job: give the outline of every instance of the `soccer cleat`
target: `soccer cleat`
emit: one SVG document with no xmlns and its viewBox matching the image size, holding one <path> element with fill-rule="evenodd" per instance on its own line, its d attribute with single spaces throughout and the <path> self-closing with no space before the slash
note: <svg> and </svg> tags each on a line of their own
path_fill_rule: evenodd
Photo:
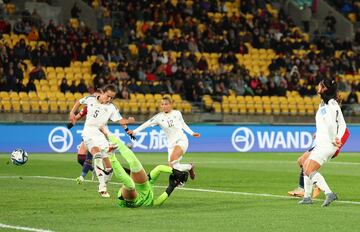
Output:
<svg viewBox="0 0 360 232">
<path fill-rule="evenodd" d="M 312 198 L 314 199 L 318 197 L 319 197 L 320 193 L 321 193 L 321 189 L 319 187 L 315 187 L 312 194 Z"/>
<path fill-rule="evenodd" d="M 194 170 L 195 168 L 194 164 L 191 164 L 191 169 L 189 170 L 189 174 L 191 179 L 194 180 L 196 175 Z"/>
<path fill-rule="evenodd" d="M 338 199 L 336 194 L 332 192 L 327 194 L 326 193 L 326 198 L 323 203 L 322 206 L 322 207 L 326 207 L 328 206 L 334 201 Z"/>
<path fill-rule="evenodd" d="M 303 197 L 304 195 L 304 189 L 300 187 L 297 188 L 293 190 L 288 192 L 288 195 L 298 197 Z"/>
<path fill-rule="evenodd" d="M 298 204 L 313 204 L 313 202 L 311 198 L 310 197 L 307 197 L 303 198 L 300 202 L 299 200 Z"/>
<path fill-rule="evenodd" d="M 82 176 L 78 176 L 80 177 L 76 178 L 76 182 L 79 184 L 82 184 L 84 181 L 84 177 Z"/>
</svg>

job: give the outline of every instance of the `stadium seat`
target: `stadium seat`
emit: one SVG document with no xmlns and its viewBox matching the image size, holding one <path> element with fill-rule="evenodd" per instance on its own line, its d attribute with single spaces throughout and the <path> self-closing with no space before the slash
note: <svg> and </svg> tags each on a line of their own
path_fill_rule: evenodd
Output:
<svg viewBox="0 0 360 232">
<path fill-rule="evenodd" d="M 66 102 L 67 101 L 61 100 L 60 100 L 56 103 L 58 104 L 58 108 L 61 113 L 65 113 L 68 112 L 68 106 Z"/>
<path fill-rule="evenodd" d="M 8 92 L 2 91 L 0 93 L 0 100 L 10 100 L 10 96 Z"/>
<path fill-rule="evenodd" d="M 12 101 L 12 106 L 13 112 L 18 113 L 21 111 L 21 105 L 19 101 Z"/>
<path fill-rule="evenodd" d="M 8 100 L 1 100 L 2 110 L 5 112 L 11 112 L 11 102 Z"/>
<path fill-rule="evenodd" d="M 58 105 L 56 101 L 50 101 L 49 104 L 50 108 L 49 106 L 50 110 L 50 113 L 57 113 L 58 111 Z"/>
<path fill-rule="evenodd" d="M 40 112 L 40 106 L 38 101 L 31 101 L 30 103 L 31 107 L 31 111 L 32 113 L 36 113 Z"/>
<path fill-rule="evenodd" d="M 43 113 L 48 113 L 49 111 L 49 106 L 47 101 L 41 101 L 40 104 L 40 112 Z"/>
<path fill-rule="evenodd" d="M 29 113 L 31 108 L 30 107 L 30 102 L 25 100 L 21 100 L 20 102 L 23 114 L 24 113 Z"/>
<path fill-rule="evenodd" d="M 19 92 L 19 96 L 20 100 L 24 100 L 28 101 L 29 99 L 28 93 L 26 92 Z"/>
</svg>

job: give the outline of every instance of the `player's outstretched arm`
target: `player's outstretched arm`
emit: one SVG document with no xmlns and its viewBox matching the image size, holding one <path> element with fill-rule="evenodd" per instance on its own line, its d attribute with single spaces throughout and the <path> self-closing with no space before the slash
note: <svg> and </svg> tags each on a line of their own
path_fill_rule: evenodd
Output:
<svg viewBox="0 0 360 232">
<path fill-rule="evenodd" d="M 192 135 L 192 136 L 197 138 L 201 136 L 200 133 L 195 132 L 191 130 L 191 129 L 185 122 L 183 118 L 181 112 L 180 114 L 180 118 L 182 126 L 182 127 L 188 134 Z"/>
<path fill-rule="evenodd" d="M 78 109 L 80 106 L 80 102 L 81 101 L 77 100 L 72 109 L 70 112 L 69 117 L 71 123 L 74 124 L 76 123 L 76 118 L 75 113 Z"/>
<path fill-rule="evenodd" d="M 148 127 L 157 125 L 158 124 L 157 119 L 157 115 L 155 115 L 155 116 L 145 122 L 138 127 L 134 130 L 129 130 L 127 133 L 130 135 L 135 135 Z"/>
</svg>

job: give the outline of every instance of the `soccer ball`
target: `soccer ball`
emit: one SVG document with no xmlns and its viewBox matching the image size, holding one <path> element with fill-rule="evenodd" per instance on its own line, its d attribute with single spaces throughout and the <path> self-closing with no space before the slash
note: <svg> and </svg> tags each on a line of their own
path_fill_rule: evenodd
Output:
<svg viewBox="0 0 360 232">
<path fill-rule="evenodd" d="M 28 160 L 28 155 L 26 151 L 22 149 L 16 149 L 11 153 L 11 157 L 10 157 L 13 164 L 21 166 L 19 165 L 21 165 L 25 164 Z"/>
</svg>

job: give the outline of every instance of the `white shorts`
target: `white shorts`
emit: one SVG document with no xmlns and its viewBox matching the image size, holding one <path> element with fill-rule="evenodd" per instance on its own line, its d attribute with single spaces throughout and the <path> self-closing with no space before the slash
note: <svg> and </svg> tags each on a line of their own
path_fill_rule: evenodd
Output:
<svg viewBox="0 0 360 232">
<path fill-rule="evenodd" d="M 173 146 L 169 147 L 168 148 L 168 161 L 170 161 L 170 158 L 173 151 L 175 147 L 175 146 L 179 146 L 182 149 L 183 153 L 184 154 L 185 154 L 188 148 L 188 140 L 178 140 Z M 182 157 L 180 157 L 179 159 L 180 161 Z"/>
<path fill-rule="evenodd" d="M 337 150 L 337 148 L 331 144 L 327 146 L 315 146 L 311 153 L 309 157 L 309 159 L 313 160 L 320 164 L 321 166 L 326 162 L 330 160 Z"/>
<path fill-rule="evenodd" d="M 94 147 L 99 147 L 104 157 L 105 157 L 109 148 L 109 143 L 105 136 L 83 136 L 83 140 L 86 147 L 88 151 L 92 151 L 90 150 Z"/>
</svg>

